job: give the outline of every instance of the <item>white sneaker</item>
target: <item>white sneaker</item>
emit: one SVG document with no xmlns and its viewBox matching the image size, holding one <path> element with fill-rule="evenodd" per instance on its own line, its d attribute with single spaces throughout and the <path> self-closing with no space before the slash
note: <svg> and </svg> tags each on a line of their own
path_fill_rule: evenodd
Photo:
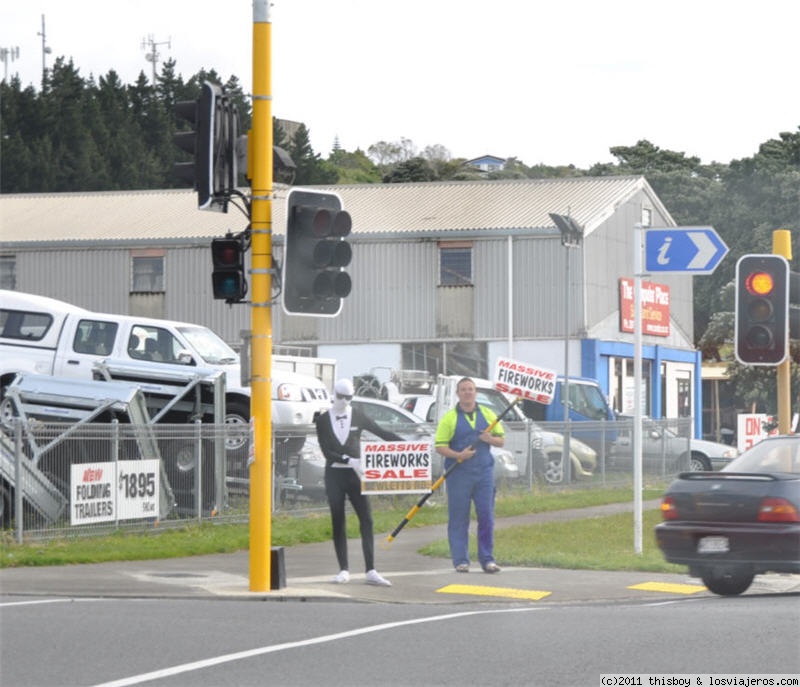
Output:
<svg viewBox="0 0 800 687">
<path fill-rule="evenodd" d="M 390 581 L 387 580 L 377 573 L 376 569 L 373 569 L 366 572 L 366 584 L 378 586 L 392 586 Z"/>
<path fill-rule="evenodd" d="M 332 580 L 333 583 L 338 584 L 344 584 L 350 581 L 350 576 L 348 570 L 341 570 Z"/>
</svg>

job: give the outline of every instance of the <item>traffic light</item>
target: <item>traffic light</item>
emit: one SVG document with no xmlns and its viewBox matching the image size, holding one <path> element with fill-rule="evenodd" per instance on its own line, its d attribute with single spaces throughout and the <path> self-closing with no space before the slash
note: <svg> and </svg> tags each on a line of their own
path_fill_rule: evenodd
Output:
<svg viewBox="0 0 800 687">
<path fill-rule="evenodd" d="M 752 365 L 778 365 L 786 359 L 788 350 L 789 270 L 788 262 L 783 256 L 771 254 L 741 256 L 736 266 L 735 345 L 736 358 L 740 363 Z"/>
<path fill-rule="evenodd" d="M 245 271 L 244 260 L 245 248 L 241 238 L 229 236 L 224 238 L 213 239 L 211 247 L 213 268 L 212 276 L 213 298 L 224 300 L 228 303 L 237 303 L 243 300 L 247 291 L 247 283 L 245 279 Z"/>
<path fill-rule="evenodd" d="M 195 157 L 193 161 L 176 163 L 173 169 L 175 176 L 194 186 L 198 196 L 198 209 L 227 211 L 227 205 L 238 178 L 236 143 L 238 136 L 238 116 L 236 107 L 220 86 L 207 81 L 202 84 L 200 96 L 194 101 L 182 101 L 175 104 L 176 115 L 192 124 L 194 129 L 175 133 L 174 141 L 177 146 Z"/>
<path fill-rule="evenodd" d="M 339 314 L 342 306 L 342 299 L 349 295 L 352 285 L 350 275 L 343 270 L 351 262 L 352 248 L 344 239 L 351 231 L 351 217 L 342 207 L 341 200 L 337 194 L 306 190 L 291 189 L 286 202 L 287 223 L 283 271 L 283 286 L 282 291 L 284 312 L 291 315 L 333 317 Z"/>
</svg>

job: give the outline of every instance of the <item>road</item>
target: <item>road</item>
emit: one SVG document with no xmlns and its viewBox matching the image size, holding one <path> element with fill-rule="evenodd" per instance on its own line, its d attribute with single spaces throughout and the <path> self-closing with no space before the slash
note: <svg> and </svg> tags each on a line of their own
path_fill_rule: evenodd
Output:
<svg viewBox="0 0 800 687">
<path fill-rule="evenodd" d="M 364 685 L 599 685 L 602 674 L 799 674 L 800 670 L 798 594 L 751 594 L 735 598 L 706 596 L 672 599 L 555 604 L 521 603 L 468 603 L 451 605 L 332 602 L 247 603 L 242 600 L 6 597 L 2 598 L 2 682 L 4 687 L 106 686 L 136 685 L 209 687 L 223 685 L 359 686 Z"/>
</svg>

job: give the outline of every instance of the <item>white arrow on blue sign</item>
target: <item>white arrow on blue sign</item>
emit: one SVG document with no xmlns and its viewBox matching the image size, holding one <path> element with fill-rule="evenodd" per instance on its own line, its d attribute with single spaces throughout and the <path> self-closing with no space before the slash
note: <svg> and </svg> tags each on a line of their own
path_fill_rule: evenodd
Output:
<svg viewBox="0 0 800 687">
<path fill-rule="evenodd" d="M 673 228 L 645 229 L 645 272 L 663 272 L 702 274 L 712 274 L 729 250 L 712 227 L 675 227 Z"/>
</svg>

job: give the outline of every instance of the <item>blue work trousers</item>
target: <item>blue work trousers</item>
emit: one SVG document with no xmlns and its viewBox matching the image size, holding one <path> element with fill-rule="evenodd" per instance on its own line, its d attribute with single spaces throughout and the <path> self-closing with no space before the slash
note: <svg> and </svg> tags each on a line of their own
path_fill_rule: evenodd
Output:
<svg viewBox="0 0 800 687">
<path fill-rule="evenodd" d="M 468 539 L 471 505 L 474 501 L 477 520 L 477 546 L 479 563 L 483 568 L 488 563 L 494 561 L 493 551 L 494 543 L 494 524 L 495 490 L 493 468 L 474 470 L 469 466 L 463 464 L 452 471 L 446 480 L 448 503 L 448 539 L 453 565 L 469 564 Z"/>
</svg>

